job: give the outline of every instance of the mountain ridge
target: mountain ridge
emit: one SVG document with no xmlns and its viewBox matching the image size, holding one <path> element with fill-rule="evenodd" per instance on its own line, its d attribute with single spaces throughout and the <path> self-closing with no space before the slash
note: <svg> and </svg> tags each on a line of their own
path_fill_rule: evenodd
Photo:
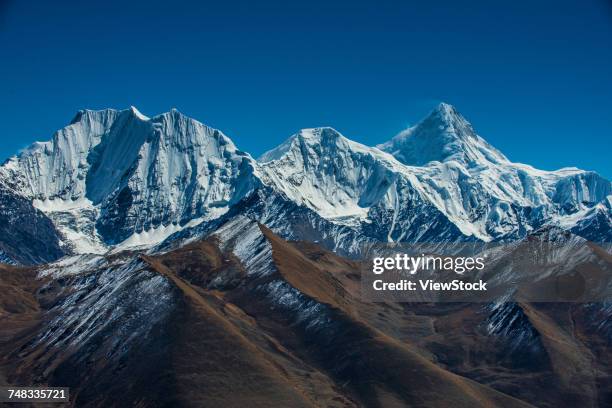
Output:
<svg viewBox="0 0 612 408">
<path fill-rule="evenodd" d="M 259 190 L 277 197 L 276 201 L 262 198 L 251 213 L 255 217 L 273 216 L 275 206 L 286 200 L 297 212 L 312 211 L 311 215 L 273 222 L 285 237 L 299 238 L 306 224 L 328 225 L 322 235 L 332 240 L 330 246 L 350 254 L 362 240 L 394 241 L 443 239 L 513 240 L 549 223 L 582 232 L 590 216 L 602 231 L 612 223 L 608 203 L 612 190 L 610 182 L 596 173 L 567 168 L 551 172 L 512 162 L 477 134 L 470 123 L 451 105 L 441 104 L 421 122 L 382 145 L 372 147 L 350 140 L 331 127 L 303 129 L 256 160 L 236 147 L 230 138 L 175 109 L 149 118 L 133 107 L 123 110 L 80 110 L 66 127 L 55 133 L 51 141 L 35 143 L 0 166 L 0 176 L 49 217 L 64 236 L 70 252 L 103 252 L 117 245 L 152 247 L 175 233 L 218 218 Z M 339 231 L 347 228 L 358 238 L 340 245 Z"/>
</svg>

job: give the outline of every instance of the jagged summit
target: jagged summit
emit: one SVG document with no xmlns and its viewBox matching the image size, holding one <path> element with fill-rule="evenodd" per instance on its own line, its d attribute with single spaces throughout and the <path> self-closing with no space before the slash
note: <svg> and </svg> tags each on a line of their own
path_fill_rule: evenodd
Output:
<svg viewBox="0 0 612 408">
<path fill-rule="evenodd" d="M 109 108 L 99 110 L 87 109 L 82 109 L 77 112 L 73 118 L 69 123 L 69 125 L 77 124 L 77 123 L 94 119 L 99 120 L 104 120 L 104 118 L 114 119 L 118 115 L 122 112 L 129 112 L 129 109 L 120 110 Z"/>
<path fill-rule="evenodd" d="M 429 115 L 437 115 L 440 117 L 450 121 L 453 117 L 460 116 L 460 115 L 456 108 L 452 105 L 445 102 L 440 102 L 432 111 Z"/>
<path fill-rule="evenodd" d="M 259 163 L 264 163 L 280 159 L 290 154 L 301 156 L 305 160 L 318 158 L 320 156 L 339 153 L 349 151 L 369 151 L 373 154 L 378 155 L 382 153 L 376 149 L 348 139 L 335 129 L 331 127 L 319 127 L 303 129 L 290 137 L 277 147 L 261 155 L 258 159 Z M 329 158 L 323 158 L 328 160 Z"/>
<path fill-rule="evenodd" d="M 168 111 L 157 115 L 153 117 L 153 119 L 166 118 L 174 118 L 175 120 L 182 119 L 189 119 L 195 121 L 197 121 L 194 119 L 189 117 L 183 113 L 178 109 L 178 108 L 174 107 Z M 200 123 L 202 122 L 197 122 Z"/>
<path fill-rule="evenodd" d="M 130 108 L 129 108 L 133 115 L 142 120 L 149 120 L 150 118 L 143 114 L 134 106 L 130 106 Z"/>
<path fill-rule="evenodd" d="M 120 118 L 135 118 L 141 121 L 158 121 L 162 118 L 170 118 L 188 120 L 202 124 L 201 122 L 189 117 L 181 112 L 176 108 L 173 108 L 166 112 L 158 114 L 152 117 L 145 115 L 136 107 L 132 105 L 125 109 L 116 109 L 112 108 L 98 109 L 82 109 L 78 111 L 68 125 L 73 125 L 78 123 L 89 124 L 95 122 L 112 125 L 112 122 Z"/>
</svg>

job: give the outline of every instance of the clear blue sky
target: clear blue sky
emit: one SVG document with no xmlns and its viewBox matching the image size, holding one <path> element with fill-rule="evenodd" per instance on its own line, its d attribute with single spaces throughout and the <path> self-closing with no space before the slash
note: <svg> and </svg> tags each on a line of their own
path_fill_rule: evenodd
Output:
<svg viewBox="0 0 612 408">
<path fill-rule="evenodd" d="M 331 125 L 352 139 L 374 146 L 422 118 L 439 100 L 454 104 L 473 124 L 478 132 L 512 159 L 548 169 L 574 165 L 612 177 L 612 5 L 609 0 L 541 1 L 317 1 L 148 1 L 139 3 L 124 1 L 0 1 L 0 161 L 36 140 L 48 140 L 54 131 L 68 123 L 78 109 L 135 106 L 150 116 L 175 108 L 230 135 L 240 148 L 256 156 L 279 143 L 300 128 Z"/>
</svg>

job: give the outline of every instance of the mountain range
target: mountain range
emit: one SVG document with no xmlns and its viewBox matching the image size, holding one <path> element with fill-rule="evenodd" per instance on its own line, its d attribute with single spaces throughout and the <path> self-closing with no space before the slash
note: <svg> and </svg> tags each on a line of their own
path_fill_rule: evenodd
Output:
<svg viewBox="0 0 612 408">
<path fill-rule="evenodd" d="M 37 142 L 0 166 L 4 191 L 26 200 L 51 220 L 46 233 L 55 237 L 64 253 L 102 253 L 114 249 L 153 247 L 172 237 L 197 233 L 197 228 L 230 213 L 241 212 L 263 223 L 284 238 L 315 241 L 343 255 L 358 256 L 362 242 L 414 242 L 475 240 L 487 242 L 516 240 L 545 226 L 556 226 L 595 241 L 607 241 L 612 223 L 612 183 L 596 173 L 570 168 L 547 172 L 513 162 L 479 136 L 455 108 L 442 102 L 427 118 L 381 145 L 372 148 L 350 140 L 331 128 L 303 129 L 256 160 L 238 149 L 226 135 L 174 110 L 149 119 L 134 108 L 123 110 L 80 111 L 69 125 L 55 133 L 51 141 Z M 5 255 L 17 262 L 29 259 L 2 244 Z M 58 253 L 55 246 L 39 257 L 52 260 Z"/>
<path fill-rule="evenodd" d="M 367 302 L 360 292 L 364 250 L 374 243 L 531 243 L 554 241 L 573 250 L 553 252 L 553 267 L 534 281 L 562 282 L 577 270 L 595 278 L 611 271 L 612 183 L 596 173 L 573 168 L 545 171 L 511 161 L 481 137 L 454 107 L 442 103 L 422 121 L 375 148 L 352 141 L 330 127 L 303 129 L 257 159 L 238 149 L 226 135 L 174 110 L 149 119 L 135 109 L 82 111 L 48 142 L 37 142 L 0 166 L 0 384 L 70 387 L 71 406 L 215 407 L 270 406 L 307 407 L 605 407 L 612 401 L 612 307 L 610 302 L 572 303 L 531 303 L 510 294 L 483 303 Z M 504 267 L 514 252 L 500 251 L 490 260 L 501 267 L 492 284 L 504 285 L 517 277 Z"/>
</svg>

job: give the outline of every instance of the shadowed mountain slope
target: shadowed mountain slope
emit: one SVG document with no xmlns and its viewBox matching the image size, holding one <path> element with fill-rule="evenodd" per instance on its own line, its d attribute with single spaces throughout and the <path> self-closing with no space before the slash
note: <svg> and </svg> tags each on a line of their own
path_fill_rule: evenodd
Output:
<svg viewBox="0 0 612 408">
<path fill-rule="evenodd" d="M 150 406 L 242 406 L 247 399 L 254 406 L 388 407 L 393 406 L 445 407 L 450 404 L 464 407 L 599 406 L 610 396 L 609 367 L 610 356 L 605 333 L 598 328 L 607 315 L 603 309 L 590 305 L 470 304 L 422 304 L 366 303 L 360 299 L 359 263 L 342 258 L 310 242 L 286 242 L 264 226 L 238 216 L 213 231 L 203 240 L 196 240 L 168 253 L 144 255 L 126 252 L 110 256 L 84 255 L 70 257 L 38 269 L 0 267 L 0 283 L 3 289 L 0 340 L 0 373 L 8 382 L 70 386 L 79 406 L 104 406 L 122 404 Z"/>
</svg>

